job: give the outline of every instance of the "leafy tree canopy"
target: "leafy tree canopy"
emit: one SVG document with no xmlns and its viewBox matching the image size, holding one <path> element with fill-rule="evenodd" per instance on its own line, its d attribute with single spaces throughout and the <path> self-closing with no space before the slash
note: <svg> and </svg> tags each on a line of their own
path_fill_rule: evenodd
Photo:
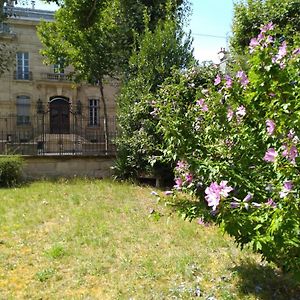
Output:
<svg viewBox="0 0 300 300">
<path fill-rule="evenodd" d="M 280 30 L 285 39 L 290 40 L 294 38 L 300 31 L 300 0 L 280 0 L 282 1 L 274 0 L 242 0 L 236 2 L 234 7 L 233 30 L 233 37 L 231 40 L 231 45 L 234 51 L 239 54 L 244 54 L 246 49 L 249 45 L 251 38 L 257 36 L 260 31 L 261 24 L 266 24 L 272 21 Z"/>
</svg>

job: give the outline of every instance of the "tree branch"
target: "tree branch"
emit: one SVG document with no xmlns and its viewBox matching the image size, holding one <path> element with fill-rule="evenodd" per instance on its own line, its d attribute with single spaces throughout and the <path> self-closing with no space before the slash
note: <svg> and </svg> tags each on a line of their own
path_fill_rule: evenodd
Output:
<svg viewBox="0 0 300 300">
<path fill-rule="evenodd" d="M 94 0 L 93 6 L 90 11 L 87 17 L 87 22 L 89 22 L 89 20 L 91 17 L 96 8 L 96 6 L 97 0 Z"/>
</svg>

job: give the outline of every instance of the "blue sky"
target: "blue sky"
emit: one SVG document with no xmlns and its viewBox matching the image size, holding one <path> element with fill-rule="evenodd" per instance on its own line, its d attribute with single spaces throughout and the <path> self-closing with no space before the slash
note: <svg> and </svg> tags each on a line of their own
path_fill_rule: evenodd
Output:
<svg viewBox="0 0 300 300">
<path fill-rule="evenodd" d="M 191 20 L 188 28 L 191 29 L 194 40 L 194 51 L 195 57 L 201 61 L 206 60 L 210 60 L 217 61 L 217 53 L 221 47 L 227 47 L 227 42 L 231 32 L 231 25 L 233 13 L 233 0 L 191 0 L 192 4 L 192 11 Z M 46 9 L 55 10 L 55 5 L 46 5 L 40 0 L 36 0 L 36 9 Z"/>
<path fill-rule="evenodd" d="M 206 60 L 212 60 L 217 61 L 217 53 L 221 47 L 227 48 L 227 42 L 231 32 L 231 26 L 233 14 L 233 0 L 191 0 L 192 4 L 192 14 L 189 28 L 191 29 L 194 40 L 194 53 L 197 59 L 201 61 Z"/>
</svg>

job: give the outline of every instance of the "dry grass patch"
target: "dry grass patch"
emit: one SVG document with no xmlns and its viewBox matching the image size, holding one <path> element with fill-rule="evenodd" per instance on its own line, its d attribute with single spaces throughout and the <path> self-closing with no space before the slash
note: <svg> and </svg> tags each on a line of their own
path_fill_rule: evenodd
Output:
<svg viewBox="0 0 300 300">
<path fill-rule="evenodd" d="M 167 207 L 157 202 L 150 194 L 150 188 L 109 181 L 85 180 L 76 180 L 45 181 L 36 182 L 17 189 L 0 189 L 0 241 L 0 299 L 7 299 L 207 299 L 212 296 L 218 299 L 287 299 L 299 296 L 297 288 L 285 277 L 278 277 L 273 269 L 259 264 L 259 258 L 248 251 L 240 252 L 229 238 L 221 234 L 218 228 L 201 226 L 194 222 L 188 222 L 181 219 Z M 158 214 L 149 214 L 153 210 Z"/>
</svg>

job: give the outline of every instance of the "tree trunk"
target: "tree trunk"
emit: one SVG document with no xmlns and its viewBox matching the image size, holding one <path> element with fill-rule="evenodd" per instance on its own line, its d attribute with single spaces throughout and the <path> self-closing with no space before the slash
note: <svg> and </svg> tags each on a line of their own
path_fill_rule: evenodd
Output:
<svg viewBox="0 0 300 300">
<path fill-rule="evenodd" d="M 107 119 L 108 121 L 107 110 L 106 103 L 104 95 L 104 91 L 102 77 L 99 81 L 100 94 L 100 98 L 103 106 L 104 119 L 103 120 L 104 129 L 104 133 L 105 151 L 106 156 L 108 153 L 109 138 L 108 131 L 108 124 Z"/>
</svg>

